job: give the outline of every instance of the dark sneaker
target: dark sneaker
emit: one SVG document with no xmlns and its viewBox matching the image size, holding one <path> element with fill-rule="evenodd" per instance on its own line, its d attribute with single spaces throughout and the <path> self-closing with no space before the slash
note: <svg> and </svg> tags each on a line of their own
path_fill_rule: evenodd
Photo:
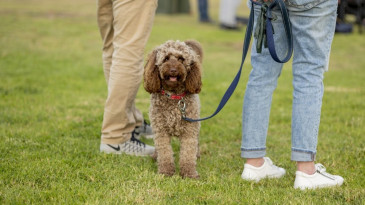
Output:
<svg viewBox="0 0 365 205">
<path fill-rule="evenodd" d="M 142 125 L 141 126 L 137 126 L 134 130 L 135 136 L 137 139 L 140 139 L 141 136 L 143 136 L 148 139 L 152 139 L 154 137 L 154 133 L 151 126 L 144 120 Z"/>
<path fill-rule="evenodd" d="M 101 152 L 117 154 L 125 154 L 137 156 L 151 156 L 154 154 L 155 150 L 154 146 L 147 145 L 136 138 L 135 137 L 133 133 L 131 139 L 124 143 L 120 144 L 105 144 L 101 143 L 100 148 Z"/>
</svg>

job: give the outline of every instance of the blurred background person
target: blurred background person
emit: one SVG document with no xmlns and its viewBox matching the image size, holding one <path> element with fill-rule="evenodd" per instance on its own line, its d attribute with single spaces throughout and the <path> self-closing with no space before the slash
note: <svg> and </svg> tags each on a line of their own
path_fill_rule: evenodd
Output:
<svg viewBox="0 0 365 205">
<path fill-rule="evenodd" d="M 198 4 L 198 10 L 199 18 L 199 22 L 204 23 L 212 23 L 212 21 L 210 17 L 209 16 L 209 7 L 208 0 L 197 0 Z"/>
<path fill-rule="evenodd" d="M 220 28 L 226 30 L 240 30 L 240 28 L 238 26 L 238 22 L 236 17 L 236 13 L 238 8 L 241 3 L 241 0 L 221 0 L 220 3 L 219 14 L 219 18 Z"/>
</svg>

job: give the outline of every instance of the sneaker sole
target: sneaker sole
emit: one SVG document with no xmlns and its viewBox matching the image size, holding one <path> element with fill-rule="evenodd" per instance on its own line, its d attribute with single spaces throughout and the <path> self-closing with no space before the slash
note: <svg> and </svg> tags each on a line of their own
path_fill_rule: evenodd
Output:
<svg viewBox="0 0 365 205">
<path fill-rule="evenodd" d="M 119 155 L 124 154 L 132 156 L 140 156 L 142 157 L 153 156 L 153 152 L 152 154 L 139 154 L 133 153 L 121 152 L 107 151 L 103 150 L 99 152 L 102 152 L 100 153 L 111 154 L 117 154 Z"/>
<path fill-rule="evenodd" d="M 268 178 L 280 178 L 284 176 L 285 175 L 285 171 L 284 173 L 280 174 L 270 175 L 266 177 Z"/>
<path fill-rule="evenodd" d="M 268 178 L 269 179 L 277 178 L 281 178 L 286 174 L 285 173 L 281 174 L 269 175 L 262 178 L 257 179 L 251 178 L 247 178 L 242 175 L 241 174 L 241 178 L 248 181 L 252 181 L 259 182 L 260 180 Z"/>
<path fill-rule="evenodd" d="M 296 186 L 294 186 L 294 189 L 306 190 L 306 189 L 310 190 L 322 188 L 338 187 L 342 185 L 344 183 L 343 182 L 333 185 L 323 184 L 325 185 L 320 185 L 312 187 Z"/>
<path fill-rule="evenodd" d="M 294 187 L 294 189 L 299 189 L 303 191 L 309 189 L 307 190 L 311 190 L 323 188 L 327 188 L 340 186 L 343 184 L 338 184 L 334 185 L 321 185 L 313 187 Z"/>
</svg>

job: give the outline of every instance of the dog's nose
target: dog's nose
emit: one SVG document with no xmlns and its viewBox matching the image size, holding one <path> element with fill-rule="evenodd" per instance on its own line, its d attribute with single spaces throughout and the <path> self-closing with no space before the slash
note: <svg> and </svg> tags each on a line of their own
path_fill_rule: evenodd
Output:
<svg viewBox="0 0 365 205">
<path fill-rule="evenodd" d="M 175 68 L 170 68 L 170 74 L 176 74 L 177 73 L 177 69 Z"/>
</svg>

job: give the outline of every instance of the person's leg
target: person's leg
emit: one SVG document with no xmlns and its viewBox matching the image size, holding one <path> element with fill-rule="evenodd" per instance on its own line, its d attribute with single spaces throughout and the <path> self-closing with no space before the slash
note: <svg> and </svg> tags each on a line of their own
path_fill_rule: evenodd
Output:
<svg viewBox="0 0 365 205">
<path fill-rule="evenodd" d="M 323 77 L 324 73 L 328 68 L 330 50 L 335 28 L 337 1 L 333 0 L 328 0 L 324 2 L 316 5 L 312 8 L 303 10 L 289 7 L 292 26 L 294 47 L 293 66 L 293 85 L 294 89 L 293 94 L 292 129 L 292 153 L 291 160 L 300 162 L 313 162 L 316 154 L 318 130 L 319 128 L 321 111 L 323 92 Z M 314 173 L 314 163 L 303 163 L 303 169 L 308 169 L 304 167 L 310 167 Z M 302 168 L 302 165 L 297 166 Z"/>
<path fill-rule="evenodd" d="M 140 84 L 143 71 L 143 56 L 144 48 L 146 44 L 152 27 L 155 11 L 157 4 L 157 0 L 137 0 L 133 1 L 119 0 L 115 0 L 112 5 L 113 15 L 113 27 L 114 31 L 113 42 L 114 51 L 112 55 L 112 64 L 110 69 L 108 85 L 108 95 L 105 106 L 104 113 L 104 118 L 102 128 L 102 143 L 117 144 L 125 142 L 131 137 L 131 133 L 134 129 L 136 125 L 134 101 Z"/>
<path fill-rule="evenodd" d="M 135 107 L 134 103 L 132 109 L 132 110 L 134 117 L 136 121 L 135 126 L 138 127 L 143 125 L 144 121 L 143 115 L 141 111 Z"/>
<path fill-rule="evenodd" d="M 261 165 L 263 162 L 262 156 L 263 158 L 266 154 L 266 138 L 268 129 L 270 112 L 273 93 L 277 85 L 277 80 L 280 75 L 283 65 L 274 61 L 271 56 L 267 48 L 263 48 L 261 53 L 257 53 L 256 48 L 256 39 L 253 40 L 251 52 L 251 58 L 252 70 L 250 74 L 245 93 L 243 109 L 242 130 L 242 137 L 241 156 L 244 158 L 250 158 L 247 162 L 253 165 L 257 165 L 257 161 L 261 161 Z M 280 24 L 281 17 L 278 15 L 279 19 L 273 23 L 275 34 L 274 36 L 279 56 L 283 56 L 286 50 L 284 29 Z M 255 28 L 256 26 L 257 18 L 260 12 L 260 7 L 255 6 Z"/>
<path fill-rule="evenodd" d="M 98 0 L 97 15 L 97 20 L 99 28 L 103 43 L 102 53 L 103 65 L 104 73 L 107 84 L 108 84 L 111 65 L 112 63 L 112 55 L 114 51 L 113 44 L 114 29 L 113 28 L 113 15 L 112 0 Z"/>
<path fill-rule="evenodd" d="M 305 6 L 303 5 L 297 5 L 297 7 L 289 7 L 294 41 L 293 74 L 293 85 L 294 89 L 293 96 L 292 127 L 292 152 L 291 159 L 297 162 L 297 167 L 296 178 L 294 184 L 294 188 L 307 189 L 317 188 L 340 185 L 344 182 L 342 177 L 327 173 L 325 168 L 320 164 L 314 164 L 317 146 L 318 131 L 320 122 L 322 99 L 324 90 L 323 85 L 323 77 L 324 73 L 328 68 L 329 56 L 332 42 L 335 30 L 337 4 L 337 0 L 328 0 L 326 1 L 314 1 Z"/>
<path fill-rule="evenodd" d="M 267 48 L 263 48 L 261 53 L 257 53 L 256 48 L 256 40 L 253 41 L 251 53 L 251 63 L 253 68 L 250 74 L 246 89 L 243 108 L 241 157 L 246 158 L 246 162 L 241 177 L 246 180 L 251 180 L 258 181 L 266 177 L 273 178 L 277 178 L 282 177 L 285 173 L 285 169 L 275 166 L 269 157 L 264 157 L 266 154 L 266 140 L 269 122 L 269 118 L 273 93 L 277 85 L 277 81 L 282 69 L 282 64 L 274 61 L 271 56 Z M 273 22 L 275 32 L 275 36 L 274 36 L 279 56 L 283 56 L 287 50 L 285 42 L 285 35 L 283 27 L 280 23 L 281 16 L 277 21 Z M 260 11 L 260 7 L 255 6 L 255 24 Z"/>
<path fill-rule="evenodd" d="M 110 70 L 112 63 L 112 56 L 114 51 L 113 42 L 114 35 L 113 20 L 114 20 L 113 15 L 113 9 L 111 0 L 99 0 L 98 3 L 97 19 L 100 33 L 102 38 L 103 44 L 103 65 L 104 73 L 107 85 L 108 85 L 109 81 Z M 143 123 L 143 116 L 141 112 L 133 105 L 133 111 L 136 121 L 136 126 L 141 126 Z"/>
</svg>

